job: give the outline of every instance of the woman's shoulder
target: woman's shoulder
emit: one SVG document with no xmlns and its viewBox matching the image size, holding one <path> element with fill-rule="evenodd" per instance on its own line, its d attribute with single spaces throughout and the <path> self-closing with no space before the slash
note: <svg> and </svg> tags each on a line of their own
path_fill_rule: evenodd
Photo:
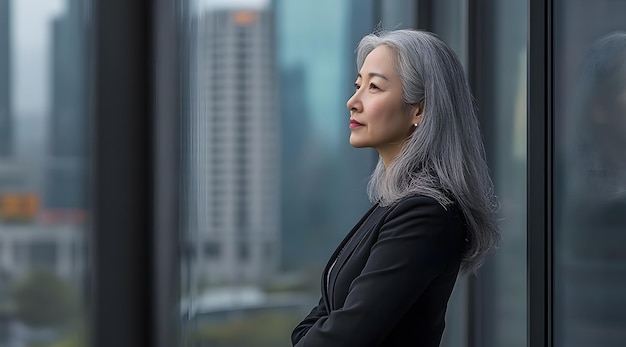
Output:
<svg viewBox="0 0 626 347">
<path fill-rule="evenodd" d="M 410 211 L 416 209 L 426 209 L 430 210 L 434 213 L 445 215 L 451 210 L 456 209 L 456 203 L 452 200 L 448 200 L 444 202 L 438 200 L 433 197 L 417 193 L 403 197 L 389 206 L 389 211 Z"/>
<path fill-rule="evenodd" d="M 421 238 L 426 237 L 433 242 L 440 246 L 446 244 L 455 249 L 465 237 L 467 230 L 461 214 L 455 204 L 451 203 L 444 206 L 436 199 L 432 197 L 420 194 L 415 194 L 404 198 L 389 206 L 386 214 L 380 222 L 382 232 L 379 237 L 383 238 L 388 237 L 417 237 Z"/>
<path fill-rule="evenodd" d="M 401 199 L 387 207 L 387 212 L 384 219 L 387 220 L 401 218 L 425 218 L 452 221 L 460 226 L 465 225 L 464 215 L 458 203 L 452 199 L 442 202 L 433 197 L 422 194 L 412 194 Z"/>
</svg>

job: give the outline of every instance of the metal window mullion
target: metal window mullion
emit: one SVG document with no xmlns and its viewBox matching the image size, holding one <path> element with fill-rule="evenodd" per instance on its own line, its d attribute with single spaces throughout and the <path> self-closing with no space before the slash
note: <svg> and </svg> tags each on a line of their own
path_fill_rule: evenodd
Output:
<svg viewBox="0 0 626 347">
<path fill-rule="evenodd" d="M 528 205 L 527 226 L 528 310 L 528 346 L 537 347 L 553 347 L 553 240 L 552 205 L 553 123 L 554 116 L 553 107 L 553 10 L 553 0 L 531 0 L 529 10 L 528 125 Z"/>
<path fill-rule="evenodd" d="M 495 79 L 493 69 L 496 60 L 494 48 L 495 42 L 496 1 L 486 1 L 474 2 L 468 1 L 467 6 L 467 74 L 472 91 L 479 106 L 478 116 L 480 121 L 481 131 L 484 141 L 488 166 L 492 168 L 496 167 L 495 152 L 490 150 L 498 147 L 496 123 L 497 124 L 496 114 L 492 100 L 495 94 L 494 85 Z M 467 284 L 467 327 L 466 332 L 467 347 L 495 346 L 495 334 L 492 328 L 497 318 L 494 300 L 496 293 L 494 286 L 496 273 L 495 264 L 489 260 L 480 268 L 478 276 L 469 276 Z"/>
<path fill-rule="evenodd" d="M 91 272 L 92 287 L 90 345 L 97 347 L 122 347 L 153 346 L 152 330 L 153 304 L 151 260 L 152 256 L 152 131 L 152 72 L 151 23 L 152 3 L 118 0 L 94 0 L 93 13 L 95 28 L 93 80 L 94 89 L 93 112 L 93 233 L 91 237 L 91 253 L 93 265 Z"/>
<path fill-rule="evenodd" d="M 416 15 L 418 28 L 422 30 L 433 31 L 433 17 L 435 14 L 433 10 L 433 0 L 416 0 L 417 4 L 416 8 L 417 12 Z"/>
<path fill-rule="evenodd" d="M 152 74 L 154 81 L 152 85 L 153 101 L 153 121 L 152 150 L 154 183 L 153 190 L 154 198 L 152 202 L 153 215 L 152 274 L 152 305 L 154 312 L 151 324 L 153 347 L 170 347 L 178 345 L 178 329 L 180 321 L 177 306 L 180 297 L 179 278 L 180 253 L 179 240 L 180 232 L 179 228 L 180 194 L 180 147 L 181 115 L 180 102 L 182 95 L 180 86 L 182 71 L 178 62 L 182 54 L 180 45 L 181 25 L 180 20 L 184 14 L 186 1 L 155 0 L 151 34 L 154 64 Z"/>
</svg>

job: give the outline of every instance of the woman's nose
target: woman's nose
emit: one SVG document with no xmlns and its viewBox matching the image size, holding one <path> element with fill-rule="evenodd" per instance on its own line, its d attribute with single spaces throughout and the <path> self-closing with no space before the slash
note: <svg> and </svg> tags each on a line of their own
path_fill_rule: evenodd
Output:
<svg viewBox="0 0 626 347">
<path fill-rule="evenodd" d="M 357 112 L 360 110 L 361 106 L 360 100 L 358 98 L 358 91 L 357 91 L 349 98 L 346 104 L 348 110 Z"/>
</svg>

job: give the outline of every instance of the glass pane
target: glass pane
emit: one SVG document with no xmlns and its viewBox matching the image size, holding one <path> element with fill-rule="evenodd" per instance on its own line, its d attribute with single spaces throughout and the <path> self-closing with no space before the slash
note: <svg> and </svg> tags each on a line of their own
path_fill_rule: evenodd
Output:
<svg viewBox="0 0 626 347">
<path fill-rule="evenodd" d="M 188 76 L 183 151 L 182 253 L 181 268 L 182 344 L 186 346 L 289 346 L 292 329 L 319 300 L 322 268 L 336 246 L 369 207 L 365 181 L 377 159 L 373 151 L 353 149 L 349 144 L 348 111 L 345 104 L 352 91 L 356 73 L 354 52 L 357 40 L 373 29 L 371 1 L 302 0 L 248 1 L 184 0 L 189 9 L 185 30 L 189 57 L 182 72 Z"/>
<path fill-rule="evenodd" d="M 377 17 L 377 23 L 388 30 L 410 28 L 417 28 L 417 0 L 386 0 L 384 1 L 376 1 L 377 5 L 381 12 L 379 20 Z"/>
<path fill-rule="evenodd" d="M 88 198 L 86 183 L 88 178 L 89 152 L 87 142 L 88 126 L 87 39 L 89 2 L 80 0 L 18 1 L 0 0 L 0 346 L 87 346 L 85 300 L 87 264 L 85 245 L 88 231 Z"/>
<path fill-rule="evenodd" d="M 433 3 L 431 23 L 432 23 L 432 31 L 436 34 L 454 50 L 464 67 L 467 75 L 467 53 L 466 55 L 468 15 L 466 0 L 440 0 Z M 468 345 L 468 298 L 469 276 L 461 275 L 458 278 L 450 298 L 446 315 L 446 325 L 441 343 L 441 347 L 462 347 Z"/>
<path fill-rule="evenodd" d="M 600 346 L 604 347 L 623 346 L 626 339 L 626 220 L 626 41 L 626 1 L 608 1 L 559 0 L 555 2 L 555 80 L 555 281 L 555 346 Z"/>
<path fill-rule="evenodd" d="M 526 92 L 527 84 L 527 56 L 528 24 L 527 1 L 504 1 L 494 0 L 489 2 L 492 9 L 492 27 L 484 58 L 486 76 L 477 77 L 489 81 L 482 85 L 488 90 L 480 106 L 482 119 L 488 138 L 486 149 L 499 206 L 499 218 L 503 236 L 501 245 L 485 266 L 482 275 L 485 281 L 482 306 L 486 309 L 485 316 L 486 321 L 482 322 L 485 346 L 527 347 L 527 292 L 526 278 L 527 250 L 526 246 L 527 190 L 526 182 L 527 114 Z"/>
<path fill-rule="evenodd" d="M 503 237 L 500 247 L 481 269 L 478 277 L 464 276 L 460 277 L 450 302 L 447 318 L 447 324 L 442 346 L 468 346 L 467 327 L 476 329 L 470 333 L 478 339 L 480 346 L 526 346 L 526 88 L 527 16 L 526 3 L 522 1 L 483 1 L 480 5 L 462 0 L 445 0 L 433 3 L 434 15 L 431 19 L 434 32 L 451 45 L 467 68 L 468 39 L 480 40 L 480 49 L 475 49 L 471 54 L 480 55 L 480 60 L 468 68 L 479 69 L 478 80 L 471 81 L 475 88 L 474 92 L 479 98 L 479 110 L 491 173 L 500 206 L 499 216 Z M 481 28 L 488 28 L 480 38 L 467 38 L 469 6 L 478 6 L 482 12 Z M 476 311 L 469 313 L 481 321 L 468 321 L 468 300 L 467 291 L 471 288 L 472 306 Z"/>
</svg>

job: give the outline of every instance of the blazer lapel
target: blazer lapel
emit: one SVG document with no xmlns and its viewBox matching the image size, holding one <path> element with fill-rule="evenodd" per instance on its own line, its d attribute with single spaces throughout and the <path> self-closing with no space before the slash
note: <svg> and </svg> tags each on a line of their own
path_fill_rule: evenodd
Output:
<svg viewBox="0 0 626 347">
<path fill-rule="evenodd" d="M 374 204 L 352 229 L 337 248 L 331 257 L 325 268 L 322 279 L 323 291 L 327 307 L 329 311 L 333 309 L 332 298 L 333 287 L 337 274 L 346 261 L 363 238 L 364 235 L 356 235 L 358 231 L 362 228 L 364 223 L 368 220 L 378 206 L 378 204 Z M 329 271 L 332 271 L 329 277 Z"/>
</svg>

